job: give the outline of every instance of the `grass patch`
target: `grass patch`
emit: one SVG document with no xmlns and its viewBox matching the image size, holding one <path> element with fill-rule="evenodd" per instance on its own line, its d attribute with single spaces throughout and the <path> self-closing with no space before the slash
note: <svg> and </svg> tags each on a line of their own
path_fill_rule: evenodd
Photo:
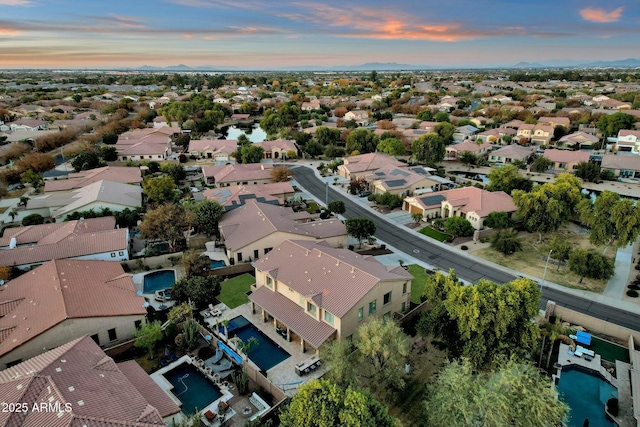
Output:
<svg viewBox="0 0 640 427">
<path fill-rule="evenodd" d="M 419 230 L 419 233 L 437 240 L 441 242 L 445 242 L 447 240 L 451 238 L 451 236 L 445 233 L 443 233 L 431 227 L 427 226 Z"/>
<path fill-rule="evenodd" d="M 160 366 L 160 360 L 163 349 L 157 348 L 154 353 L 154 358 L 152 359 L 149 358 L 149 353 L 145 352 L 142 356 L 136 357 L 135 360 L 148 374 L 150 374 L 158 370 Z"/>
<path fill-rule="evenodd" d="M 308 209 L 307 207 L 306 211 L 311 214 L 320 212 L 320 208 L 319 205 L 315 202 L 311 201 L 307 201 Z"/>
<path fill-rule="evenodd" d="M 255 283 L 255 278 L 251 275 L 247 273 L 225 281 L 221 283 L 221 291 L 217 299 L 230 308 L 235 308 L 248 302 L 248 298 L 246 294 L 250 289 L 250 286 Z"/>
<path fill-rule="evenodd" d="M 418 304 L 421 302 L 420 297 L 424 291 L 424 287 L 426 280 L 428 276 L 425 271 L 425 268 L 416 264 L 412 264 L 408 265 L 409 273 L 414 276 L 411 286 L 411 301 Z"/>
<path fill-rule="evenodd" d="M 595 247 L 589 243 L 589 234 L 580 232 L 574 224 L 566 224 L 557 232 L 544 235 L 542 243 L 538 243 L 538 233 L 519 232 L 518 236 L 522 239 L 523 250 L 509 256 L 504 255 L 489 247 L 473 251 L 474 255 L 528 275 L 539 278 L 543 276 L 546 258 L 549 250 L 548 243 L 554 234 L 571 243 L 572 247 L 580 247 L 602 253 L 603 246 Z M 568 266 L 559 267 L 550 263 L 546 275 L 546 280 L 567 287 L 602 293 L 606 286 L 607 281 L 584 278 L 582 283 L 579 283 L 580 277 L 569 270 Z M 610 257 L 615 256 L 615 249 L 611 248 L 605 254 Z"/>
</svg>

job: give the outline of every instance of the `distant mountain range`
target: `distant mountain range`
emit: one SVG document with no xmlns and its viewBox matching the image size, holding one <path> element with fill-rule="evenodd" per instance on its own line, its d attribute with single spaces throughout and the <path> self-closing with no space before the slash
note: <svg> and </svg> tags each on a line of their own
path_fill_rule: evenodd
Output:
<svg viewBox="0 0 640 427">
<path fill-rule="evenodd" d="M 203 72 L 208 71 L 305 71 L 303 72 L 320 71 L 409 71 L 433 69 L 494 68 L 509 68 L 524 69 L 547 68 L 589 68 L 604 67 L 631 68 L 640 67 L 640 59 L 629 58 L 621 60 L 588 62 L 582 62 L 574 60 L 553 60 L 538 62 L 520 62 L 511 66 L 479 67 L 470 66 L 464 67 L 437 67 L 425 65 L 416 65 L 391 62 L 372 62 L 356 65 L 324 66 L 318 65 L 296 66 L 272 68 L 253 67 L 247 68 L 235 66 L 215 66 L 211 65 L 197 66 L 188 66 L 183 64 L 161 67 L 145 65 L 140 67 L 128 67 L 127 70 L 151 71 Z"/>
</svg>

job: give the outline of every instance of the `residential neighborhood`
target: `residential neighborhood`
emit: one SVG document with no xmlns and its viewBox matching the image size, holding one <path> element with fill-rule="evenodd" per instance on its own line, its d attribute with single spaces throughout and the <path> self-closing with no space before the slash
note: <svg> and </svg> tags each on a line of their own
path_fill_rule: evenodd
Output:
<svg viewBox="0 0 640 427">
<path fill-rule="evenodd" d="M 262 71 L 230 72 L 60 71 L 0 72 L 0 300 L 0 392 L 3 402 L 28 407 L 47 401 L 55 411 L 39 416 L 30 409 L 0 416 L 0 425 L 262 426 L 337 425 L 334 420 L 315 424 L 300 417 L 319 413 L 314 402 L 326 393 L 352 393 L 360 411 L 376 418 L 360 425 L 458 425 L 455 407 L 443 412 L 444 402 L 457 401 L 495 409 L 486 388 L 490 381 L 532 384 L 517 398 L 501 392 L 511 420 L 533 417 L 529 425 L 640 425 L 640 346 L 640 226 L 640 76 L 636 69 L 586 69 L 386 70 L 307 72 Z M 551 416 L 539 418 L 521 402 L 534 402 Z M 486 425 L 484 415 L 474 415 L 474 425 Z"/>
</svg>

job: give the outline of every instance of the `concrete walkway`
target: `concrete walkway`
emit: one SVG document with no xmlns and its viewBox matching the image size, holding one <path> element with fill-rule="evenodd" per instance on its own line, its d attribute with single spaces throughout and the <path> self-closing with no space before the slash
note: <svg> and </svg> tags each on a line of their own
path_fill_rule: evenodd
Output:
<svg viewBox="0 0 640 427">
<path fill-rule="evenodd" d="M 616 253 L 614 275 L 609 281 L 602 295 L 605 295 L 614 298 L 622 299 L 625 294 L 627 284 L 634 266 L 633 259 L 634 249 L 634 245 L 631 244 L 624 248 L 619 248 Z"/>
</svg>

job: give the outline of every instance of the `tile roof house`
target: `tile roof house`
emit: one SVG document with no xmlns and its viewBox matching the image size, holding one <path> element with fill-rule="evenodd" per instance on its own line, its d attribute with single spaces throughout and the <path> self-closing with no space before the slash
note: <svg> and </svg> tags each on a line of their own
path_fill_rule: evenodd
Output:
<svg viewBox="0 0 640 427">
<path fill-rule="evenodd" d="M 476 135 L 476 141 L 488 142 L 489 143 L 494 144 L 498 143 L 499 144 L 503 143 L 503 137 L 508 136 L 512 138 L 516 136 L 517 130 L 510 128 L 495 128 L 491 129 L 488 129 Z"/>
<path fill-rule="evenodd" d="M 406 167 L 406 164 L 399 161 L 385 154 L 377 153 L 368 153 L 364 154 L 344 158 L 344 164 L 338 167 L 338 174 L 348 179 L 354 179 L 368 174 L 382 168 L 398 168 Z"/>
<path fill-rule="evenodd" d="M 640 178 L 640 157 L 634 156 L 626 156 L 609 154 L 605 154 L 602 158 L 601 169 L 613 172 L 616 177 L 625 178 Z"/>
<path fill-rule="evenodd" d="M 321 242 L 289 240 L 282 243 L 255 263 L 256 288 L 249 297 L 253 313 L 260 310 L 264 319 L 273 318 L 275 325 L 285 330 L 288 339 L 299 342 L 303 350 L 310 349 L 317 350 L 325 342 L 331 339 L 351 339 L 359 326 L 371 316 L 389 318 L 396 313 L 405 313 L 409 306 L 412 276 L 400 266 L 385 266 L 371 256 L 364 256 L 348 250 L 333 248 Z"/>
<path fill-rule="evenodd" d="M 561 126 L 565 127 L 568 130 L 571 126 L 570 119 L 567 117 L 540 117 L 538 120 L 538 125 L 543 125 L 550 126 L 554 128 Z"/>
<path fill-rule="evenodd" d="M 491 152 L 489 156 L 489 163 L 510 164 L 516 160 L 527 161 L 535 153 L 535 149 L 532 147 L 523 147 L 519 145 L 514 144 L 508 145 Z"/>
<path fill-rule="evenodd" d="M 231 154 L 232 153 L 237 150 L 237 140 L 215 140 L 203 139 L 199 140 L 189 140 L 188 154 L 198 156 L 202 158 L 213 159 L 216 161 L 227 162 L 232 159 Z"/>
<path fill-rule="evenodd" d="M 590 158 L 590 154 L 588 152 L 580 151 L 574 151 L 554 149 L 546 149 L 543 156 L 548 159 L 553 163 L 552 168 L 553 169 L 561 171 L 573 171 L 579 162 L 588 162 Z"/>
<path fill-rule="evenodd" d="M 474 126 L 470 125 L 466 125 L 464 126 L 460 126 L 455 128 L 455 132 L 453 134 L 453 140 L 458 142 L 463 141 L 469 139 L 480 130 Z"/>
<path fill-rule="evenodd" d="M 0 311 L 3 315 L 0 319 L 0 370 L 84 335 L 91 335 L 96 342 L 105 346 L 112 346 L 133 338 L 136 327 L 146 314 L 143 297 L 136 294 L 136 288 L 130 276 L 124 272 L 119 262 L 76 260 L 53 260 L 4 284 L 0 291 Z"/>
<path fill-rule="evenodd" d="M 109 208 L 112 212 L 121 211 L 127 208 L 132 209 L 140 208 L 142 204 L 142 190 L 140 186 L 102 180 L 75 190 L 64 192 L 58 191 L 40 196 L 32 197 L 27 203 L 26 209 L 23 214 L 38 213 L 46 217 L 52 217 L 63 220 L 70 214 L 77 211 L 84 211 L 92 209 L 98 211 L 104 208 Z"/>
<path fill-rule="evenodd" d="M 258 163 L 253 164 L 235 164 L 220 166 L 209 166 L 201 168 L 207 185 L 215 184 L 219 187 L 224 187 L 233 185 L 262 184 L 271 183 L 271 170 L 274 165 L 266 163 L 264 164 Z"/>
<path fill-rule="evenodd" d="M 75 259 L 117 261 L 124 261 L 129 259 L 129 234 L 127 228 L 115 229 L 115 217 L 103 217 L 83 220 L 19 227 L 6 229 L 4 234 L 0 241 L 0 266 L 9 266 L 27 270 L 45 263 L 53 259 Z"/>
<path fill-rule="evenodd" d="M 6 426 L 105 427 L 156 427 L 165 426 L 172 420 L 171 416 L 180 412 L 180 408 L 154 383 L 140 366 L 134 361 L 117 364 L 100 349 L 91 338 L 83 336 L 4 370 L 0 372 L 0 399 L 4 402 L 19 402 L 30 409 L 24 412 L 10 411 L 0 412 L 0 425 Z M 42 404 L 47 410 L 33 410 L 34 406 L 39 409 Z"/>
<path fill-rule="evenodd" d="M 280 205 L 284 203 L 288 198 L 293 197 L 295 192 L 290 183 L 286 182 L 281 182 L 277 183 L 273 183 L 257 185 L 238 185 L 204 190 L 202 193 L 205 198 L 216 201 L 225 207 L 226 212 L 243 205 L 249 200 L 255 200 L 262 203 Z"/>
<path fill-rule="evenodd" d="M 254 261 L 265 255 L 273 248 L 288 239 L 298 239 L 323 240 L 333 247 L 345 247 L 347 242 L 346 226 L 339 219 L 333 218 L 322 220 L 312 220 L 311 216 L 307 211 L 294 212 L 292 208 L 271 205 L 252 200 L 247 200 L 244 205 L 225 213 L 219 222 L 219 229 L 226 248 L 228 259 L 232 262 Z"/>
<path fill-rule="evenodd" d="M 539 125 L 535 125 L 532 131 L 530 139 L 532 143 L 542 145 L 546 145 L 550 142 L 554 135 L 554 127 L 552 126 L 541 125 L 537 124 Z"/>
<path fill-rule="evenodd" d="M 294 141 L 290 140 L 280 139 L 270 140 L 259 142 L 254 143 L 254 145 L 258 145 L 264 149 L 264 159 L 279 159 L 286 158 L 287 151 L 294 151 L 297 155 L 298 150 L 296 145 Z"/>
<path fill-rule="evenodd" d="M 634 130 L 625 130 L 627 129 L 618 131 L 616 147 L 618 151 L 625 151 L 630 152 L 634 154 L 640 154 L 640 131 Z"/>
<path fill-rule="evenodd" d="M 359 122 L 367 122 L 369 117 L 369 113 L 365 110 L 355 110 L 351 111 L 348 111 L 345 115 L 343 120 L 347 120 Z"/>
<path fill-rule="evenodd" d="M 491 151 L 492 147 L 491 143 L 482 142 L 478 143 L 475 141 L 467 140 L 456 144 L 448 145 L 446 148 L 446 155 L 449 160 L 459 159 L 463 152 L 471 152 L 477 156 L 481 156 Z"/>
<path fill-rule="evenodd" d="M 137 129 L 121 135 L 120 136 L 115 146 L 118 153 L 118 161 L 124 161 L 131 160 L 135 161 L 146 160 L 166 160 L 168 155 L 171 154 L 171 141 L 181 133 L 181 129 L 166 126 L 155 128 Z"/>
<path fill-rule="evenodd" d="M 125 167 L 108 166 L 104 167 L 68 174 L 67 179 L 45 180 L 44 192 L 48 193 L 56 191 L 67 191 L 77 189 L 101 180 L 131 184 L 141 184 L 142 178 L 140 169 L 135 167 Z"/>
<path fill-rule="evenodd" d="M 392 194 L 409 196 L 421 192 L 439 191 L 441 188 L 441 184 L 440 180 L 433 179 L 433 176 L 428 173 L 419 173 L 409 168 L 381 168 L 364 177 L 371 183 L 371 191 L 376 194 L 381 194 L 388 192 Z"/>
<path fill-rule="evenodd" d="M 455 216 L 460 216 L 469 220 L 476 230 L 484 228 L 484 220 L 491 212 L 505 212 L 512 214 L 517 209 L 510 196 L 504 192 L 492 192 L 474 187 L 463 187 L 430 194 L 404 198 L 403 209 L 411 213 L 421 213 L 424 218 L 447 218 Z"/>
<path fill-rule="evenodd" d="M 572 148 L 578 149 L 585 148 L 589 148 L 600 140 L 597 136 L 582 131 L 578 131 L 564 136 L 559 139 L 557 146 L 562 147 Z"/>
</svg>

